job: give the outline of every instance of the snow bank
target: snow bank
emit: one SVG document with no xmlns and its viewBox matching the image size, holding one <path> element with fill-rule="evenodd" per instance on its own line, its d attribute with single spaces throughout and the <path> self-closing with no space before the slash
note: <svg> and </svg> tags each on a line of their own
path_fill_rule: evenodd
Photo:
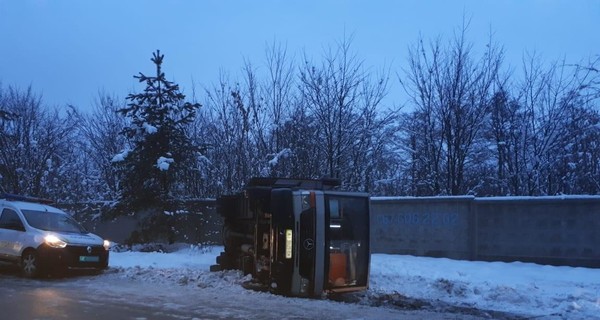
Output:
<svg viewBox="0 0 600 320">
<path fill-rule="evenodd" d="M 370 288 L 360 303 L 372 303 L 394 295 L 422 301 L 435 307 L 441 302 L 448 306 L 482 310 L 491 310 L 517 314 L 530 317 L 577 319 L 600 319 L 600 269 L 545 266 L 528 263 L 479 262 L 459 261 L 442 258 L 434 258 L 378 254 L 372 254 Z M 172 282 L 181 285 L 193 284 L 199 287 L 229 288 L 238 286 L 247 279 L 237 272 L 222 272 L 212 273 L 208 271 L 222 248 L 218 247 L 202 248 L 195 246 L 188 246 L 171 253 L 153 252 L 112 252 L 110 260 L 111 269 L 122 277 L 145 279 L 153 283 Z"/>
<path fill-rule="evenodd" d="M 109 265 L 112 267 L 129 268 L 137 267 L 140 268 L 195 268 L 203 270 L 209 270 L 210 265 L 215 264 L 215 258 L 222 251 L 223 247 L 209 247 L 203 248 L 191 245 L 179 249 L 175 252 L 168 253 L 166 252 L 139 252 L 135 251 L 111 252 Z"/>
<path fill-rule="evenodd" d="M 455 305 L 487 310 L 495 310 L 535 317 L 565 317 L 571 319 L 600 319 L 600 270 L 596 269 L 546 266 L 529 263 L 477 262 L 459 261 L 442 258 L 434 258 L 376 254 L 372 256 L 371 273 L 371 290 L 382 293 L 397 292 L 409 297 L 430 300 L 439 300 Z"/>
</svg>

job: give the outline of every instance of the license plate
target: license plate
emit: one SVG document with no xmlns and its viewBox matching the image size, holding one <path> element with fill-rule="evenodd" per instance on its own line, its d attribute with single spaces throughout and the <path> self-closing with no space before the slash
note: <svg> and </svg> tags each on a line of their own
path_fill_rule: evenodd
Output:
<svg viewBox="0 0 600 320">
<path fill-rule="evenodd" d="M 80 262 L 99 262 L 99 257 L 97 256 L 80 256 L 79 259 Z"/>
</svg>

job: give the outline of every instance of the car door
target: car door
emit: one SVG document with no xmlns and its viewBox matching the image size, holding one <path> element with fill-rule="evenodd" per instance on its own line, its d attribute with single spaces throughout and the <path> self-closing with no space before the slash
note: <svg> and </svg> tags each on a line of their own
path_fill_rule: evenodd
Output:
<svg viewBox="0 0 600 320">
<path fill-rule="evenodd" d="M 4 259 L 13 260 L 20 258 L 20 251 L 23 245 L 23 241 L 25 234 L 25 228 L 17 212 L 11 209 L 5 208 L 0 213 L 0 257 Z"/>
</svg>

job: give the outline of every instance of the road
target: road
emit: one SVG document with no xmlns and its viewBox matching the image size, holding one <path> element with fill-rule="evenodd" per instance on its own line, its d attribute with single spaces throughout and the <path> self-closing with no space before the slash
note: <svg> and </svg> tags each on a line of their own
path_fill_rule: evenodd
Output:
<svg viewBox="0 0 600 320">
<path fill-rule="evenodd" d="M 345 303 L 326 300 L 314 300 L 282 297 L 269 294 L 249 291 L 240 288 L 222 287 L 203 287 L 199 285 L 181 285 L 162 282 L 151 283 L 145 278 L 124 278 L 117 272 L 109 271 L 100 275 L 77 275 L 60 278 L 35 280 L 20 278 L 14 269 L 0 267 L 0 319 L 37 319 L 41 320 L 66 319 L 130 319 L 134 320 L 157 319 L 475 319 L 490 318 L 490 315 L 480 314 L 475 315 L 462 313 L 431 310 L 409 310 L 385 307 L 378 307 L 356 303 Z"/>
<path fill-rule="evenodd" d="M 118 282 L 111 285 L 120 288 L 118 296 L 115 291 L 107 290 L 107 283 L 102 280 L 106 277 L 99 275 L 79 275 L 60 278 L 37 280 L 25 279 L 18 276 L 16 270 L 2 266 L 0 270 L 0 319 L 37 319 L 41 320 L 52 319 L 134 319 L 138 320 L 147 319 L 191 319 L 192 317 L 176 310 L 165 310 L 158 305 L 154 306 L 150 303 L 143 303 L 152 301 L 151 297 L 122 296 L 123 289 Z M 135 294 L 136 286 L 129 286 L 129 291 Z"/>
</svg>

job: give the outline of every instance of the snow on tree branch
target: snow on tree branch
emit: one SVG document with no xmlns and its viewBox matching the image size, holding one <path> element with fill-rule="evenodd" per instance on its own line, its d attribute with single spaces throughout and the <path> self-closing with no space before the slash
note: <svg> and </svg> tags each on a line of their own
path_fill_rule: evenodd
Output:
<svg viewBox="0 0 600 320">
<path fill-rule="evenodd" d="M 121 162 L 125 160 L 128 155 L 130 151 L 131 150 L 125 149 L 127 150 L 123 150 L 122 152 L 115 155 L 114 156 L 111 161 L 112 163 Z"/>
<path fill-rule="evenodd" d="M 157 160 L 156 167 L 161 171 L 167 171 L 172 163 L 174 163 L 174 159 L 172 158 L 162 157 L 162 156 Z"/>
</svg>

